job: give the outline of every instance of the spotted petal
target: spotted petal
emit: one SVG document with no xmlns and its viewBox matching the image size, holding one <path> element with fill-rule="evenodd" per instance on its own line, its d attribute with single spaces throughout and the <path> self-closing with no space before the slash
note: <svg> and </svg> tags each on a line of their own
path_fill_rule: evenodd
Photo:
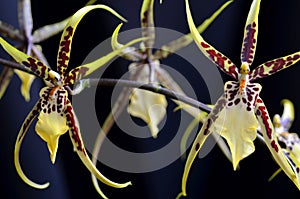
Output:
<svg viewBox="0 0 300 199">
<path fill-rule="evenodd" d="M 292 164 L 288 159 L 281 148 L 277 141 L 277 140 L 276 136 L 274 132 L 274 128 L 270 118 L 267 110 L 261 98 L 258 97 L 255 110 L 256 110 L 256 115 L 260 124 L 262 133 L 266 144 L 270 151 L 273 157 L 277 163 L 286 174 L 294 183 L 297 187 L 299 190 L 300 188 L 299 170 L 298 173 L 297 172 L 292 165 Z"/>
<path fill-rule="evenodd" d="M 127 110 L 133 116 L 138 117 L 145 121 L 149 127 L 152 135 L 155 139 L 156 138 L 159 131 L 158 126 L 159 124 L 165 116 L 167 103 L 165 96 L 160 94 L 155 93 L 148 91 L 137 89 L 133 89 L 132 94 L 130 98 L 130 103 Z M 137 66 L 139 67 L 143 67 L 141 70 L 137 79 L 137 81 L 147 83 L 149 82 L 149 78 L 150 72 L 149 67 L 146 63 L 142 66 Z M 136 70 L 134 69 L 130 68 L 132 69 L 130 70 Z"/>
<path fill-rule="evenodd" d="M 27 178 L 22 169 L 20 163 L 19 158 L 19 154 L 22 142 L 32 122 L 36 117 L 39 113 L 41 105 L 41 100 L 39 100 L 32 110 L 28 115 L 24 121 L 18 135 L 15 146 L 14 155 L 14 161 L 17 172 L 23 181 L 27 184 L 35 188 L 42 189 L 44 189 L 48 187 L 49 186 L 49 182 L 48 182 L 44 184 L 38 184 L 34 182 Z"/>
<path fill-rule="evenodd" d="M 97 177 L 103 183 L 112 187 L 118 188 L 122 188 L 126 187 L 131 184 L 131 182 L 121 183 L 116 183 L 108 179 L 100 173 L 90 159 L 85 149 L 85 147 L 82 140 L 82 136 L 81 136 L 79 124 L 73 109 L 69 100 L 67 100 L 67 104 L 66 111 L 65 110 L 67 120 L 67 124 L 69 127 L 69 132 L 72 143 L 74 147 L 74 149 L 77 153 L 81 160 L 91 173 Z"/>
<path fill-rule="evenodd" d="M 21 64 L 23 64 L 25 66 L 38 76 L 44 80 L 50 83 L 54 83 L 55 82 L 60 78 L 58 74 L 43 63 L 33 57 L 27 55 L 21 51 L 20 51 L 8 43 L 2 38 L 0 36 L 0 44 L 8 54 L 14 58 L 14 60 Z"/>
<path fill-rule="evenodd" d="M 35 129 L 38 135 L 47 143 L 50 154 L 50 159 L 54 165 L 58 144 L 59 137 L 68 131 L 68 125 L 67 127 L 66 117 L 64 113 L 64 107 L 66 106 L 67 92 L 66 90 L 57 88 L 57 87 L 52 88 L 46 87 L 40 90 L 40 96 L 42 100 L 41 107 L 41 111 L 38 117 L 38 120 L 36 124 Z"/>
<path fill-rule="evenodd" d="M 226 139 L 231 151 L 232 157 L 233 167 L 235 171 L 239 161 L 253 153 L 255 149 L 253 142 L 256 136 L 258 125 L 254 110 L 256 100 L 261 89 L 261 86 L 258 84 L 249 84 L 247 88 L 246 92 L 240 92 L 239 83 L 230 81 L 225 84 L 225 91 L 226 99 L 227 103 L 225 108 L 219 113 L 219 118 L 215 121 L 214 125 L 216 129 L 216 132 Z"/>
<path fill-rule="evenodd" d="M 186 196 L 186 184 L 189 172 L 191 168 L 193 162 L 200 150 L 205 141 L 208 137 L 213 131 L 214 122 L 218 119 L 220 113 L 224 108 L 226 104 L 225 94 L 219 98 L 212 110 L 207 117 L 207 119 L 203 124 L 192 145 L 191 150 L 189 154 L 186 162 L 182 179 L 182 192 L 178 195 L 177 199 L 181 196 Z"/>
<path fill-rule="evenodd" d="M 171 54 L 186 46 L 190 44 L 193 40 L 191 33 L 189 33 L 175 40 L 174 40 L 167 44 L 162 46 L 160 49 L 156 50 L 153 56 L 154 56 L 154 59 L 160 59 L 168 57 Z M 197 29 L 199 33 L 200 34 L 206 30 L 210 25 L 223 11 L 227 6 L 233 2 L 232 0 L 226 2 L 208 18 L 199 26 L 198 25 Z"/>
<path fill-rule="evenodd" d="M 212 46 L 206 42 L 198 32 L 198 31 L 193 21 L 190 9 L 188 0 L 186 0 L 186 11 L 188 23 L 191 33 L 197 45 L 204 55 L 207 57 L 214 63 L 219 67 L 219 69 L 226 73 L 227 75 L 231 76 L 235 79 L 238 79 L 238 70 L 235 64 L 224 55 L 218 51 Z"/>
<path fill-rule="evenodd" d="M 144 45 L 147 51 L 151 51 L 154 44 L 155 34 L 154 25 L 153 10 L 154 0 L 143 0 L 142 9 L 141 7 L 140 17 L 142 32 L 142 36 L 148 38 L 148 40 L 144 41 Z"/>
<path fill-rule="evenodd" d="M 64 83 L 67 84 L 73 84 L 77 81 L 90 74 L 105 64 L 110 61 L 121 53 L 126 48 L 136 43 L 146 39 L 147 38 L 139 38 L 129 42 L 120 48 L 111 52 L 108 54 L 94 61 L 87 64 L 85 64 L 81 66 L 79 66 L 71 70 L 66 76 L 64 80 Z"/>
<path fill-rule="evenodd" d="M 95 9 L 103 9 L 108 11 L 117 17 L 124 21 L 127 21 L 115 11 L 109 7 L 104 5 L 90 5 L 84 7 L 79 10 L 71 17 L 62 34 L 59 46 L 59 48 L 57 56 L 57 70 L 60 75 L 64 75 L 69 62 L 70 55 L 72 42 L 75 31 L 79 23 L 84 16 L 91 11 Z"/>
<path fill-rule="evenodd" d="M 241 53 L 241 62 L 247 62 L 249 66 L 252 64 L 254 57 L 256 49 L 258 30 L 258 17 L 260 5 L 261 0 L 254 0 L 251 5 L 249 13 L 247 19 L 244 32 L 244 36 L 243 41 Z"/>
<path fill-rule="evenodd" d="M 250 78 L 250 81 L 254 81 L 254 80 L 268 76 L 269 76 L 275 73 L 291 66 L 298 62 L 300 59 L 300 51 L 289 55 L 266 62 L 257 67 L 253 70 L 252 71 L 249 78 Z"/>
</svg>

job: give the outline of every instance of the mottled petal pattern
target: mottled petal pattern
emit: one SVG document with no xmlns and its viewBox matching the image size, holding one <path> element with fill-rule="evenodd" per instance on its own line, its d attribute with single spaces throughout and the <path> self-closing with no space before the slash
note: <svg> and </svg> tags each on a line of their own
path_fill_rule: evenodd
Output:
<svg viewBox="0 0 300 199">
<path fill-rule="evenodd" d="M 295 174 L 295 172 L 291 166 L 291 164 L 287 159 L 277 140 L 272 122 L 270 118 L 267 110 L 261 98 L 257 99 L 256 109 L 255 107 L 257 117 L 260 124 L 262 133 L 266 144 L 270 151 L 271 151 L 272 155 L 277 163 L 283 170 L 289 178 L 293 181 L 296 186 L 300 189 L 300 185 L 299 176 Z"/>
<path fill-rule="evenodd" d="M 123 50 L 129 46 L 134 44 L 145 39 L 146 38 L 139 38 L 129 42 L 122 47 L 114 51 L 113 51 L 106 55 L 94 61 L 75 68 L 70 71 L 66 76 L 64 80 L 65 85 L 69 84 L 73 84 L 77 81 L 90 74 L 99 68 L 107 63 L 120 54 Z"/>
<path fill-rule="evenodd" d="M 232 154 L 233 166 L 235 171 L 240 160 L 241 160 L 249 155 L 254 152 L 255 148 L 253 142 L 256 137 L 257 130 L 258 124 L 256 117 L 254 113 L 255 103 L 261 89 L 261 86 L 258 84 L 250 84 L 248 90 L 245 92 L 240 93 L 238 83 L 229 81 L 225 85 L 226 106 L 219 114 L 219 116 L 214 123 L 215 131 L 225 138 L 230 148 Z"/>
<path fill-rule="evenodd" d="M 189 172 L 193 162 L 200 150 L 205 141 L 208 137 L 214 130 L 214 123 L 219 117 L 220 112 L 225 109 L 224 108 L 226 104 L 226 103 L 225 93 L 216 103 L 212 110 L 207 117 L 206 121 L 203 124 L 200 130 L 200 131 L 194 141 L 189 154 L 185 165 L 184 172 L 182 179 L 182 191 L 178 196 L 178 197 L 182 196 L 186 196 L 186 184 Z"/>
<path fill-rule="evenodd" d="M 39 113 L 41 105 L 41 100 L 39 100 L 36 104 L 32 110 L 28 115 L 24 121 L 18 134 L 18 136 L 15 144 L 14 157 L 14 162 L 17 172 L 23 181 L 27 184 L 35 188 L 40 189 L 44 189 L 48 187 L 49 186 L 49 182 L 48 182 L 44 184 L 38 184 L 34 182 L 27 178 L 22 169 L 20 164 L 19 157 L 20 150 L 23 139 L 25 136 L 31 124 L 36 117 Z"/>
<path fill-rule="evenodd" d="M 53 83 L 57 81 L 59 77 L 52 74 L 56 73 L 43 63 L 36 59 L 32 57 L 27 55 L 21 51 L 20 51 L 11 45 L 2 38 L 0 36 L 0 45 L 5 49 L 8 54 L 14 58 L 14 60 L 22 64 L 28 68 L 34 73 L 46 81 Z"/>
<path fill-rule="evenodd" d="M 60 89 L 56 87 L 52 88 L 46 87 L 40 91 L 40 96 L 42 100 L 41 103 L 41 111 L 38 117 L 38 120 L 36 124 L 35 129 L 38 135 L 47 143 L 50 154 L 51 161 L 54 165 L 57 150 L 59 137 L 68 131 L 68 128 L 65 115 L 64 110 L 66 106 L 67 95 L 67 91 L 63 89 Z"/>
<path fill-rule="evenodd" d="M 74 147 L 75 152 L 77 153 L 81 160 L 91 173 L 97 177 L 103 183 L 112 187 L 118 188 L 122 188 L 126 187 L 131 184 L 131 182 L 121 183 L 116 183 L 108 179 L 100 173 L 90 159 L 85 149 L 81 135 L 80 130 L 79 124 L 77 120 L 76 116 L 69 100 L 67 100 L 67 106 L 65 110 L 66 117 L 67 119 L 67 124 L 69 127 L 69 132 L 72 143 Z"/>
<path fill-rule="evenodd" d="M 182 48 L 187 46 L 188 45 L 192 42 L 193 42 L 193 37 L 192 39 L 191 33 L 189 33 L 175 40 L 174 40 L 169 43 L 164 45 L 159 49 L 155 51 L 154 56 L 153 54 L 154 59 L 160 59 L 168 57 L 168 56 Z M 223 11 L 227 6 L 233 2 L 232 0 L 226 2 L 208 18 L 199 26 L 198 25 L 197 29 L 199 33 L 200 34 L 206 30 L 211 24 Z"/>
<path fill-rule="evenodd" d="M 260 65 L 253 70 L 252 71 L 250 75 L 250 81 L 253 81 L 257 79 L 272 75 L 273 74 L 291 66 L 298 62 L 300 59 L 300 52 L 297 52 L 292 54 L 266 62 Z"/>
<path fill-rule="evenodd" d="M 57 58 L 57 70 L 59 74 L 64 75 L 69 62 L 73 37 L 76 29 L 78 25 L 81 20 L 86 14 L 92 10 L 97 9 L 104 9 L 108 11 L 117 17 L 124 21 L 126 21 L 125 19 L 112 9 L 110 7 L 103 5 L 89 5 L 91 6 L 86 6 L 79 10 L 71 17 L 66 26 L 62 34 L 60 42 L 59 47 Z"/>
<path fill-rule="evenodd" d="M 151 51 L 154 44 L 155 34 L 154 24 L 153 11 L 154 0 L 144 0 L 142 6 L 140 14 L 141 25 L 142 31 L 142 36 L 148 38 L 148 40 L 144 41 L 144 45 L 147 51 Z"/>
<path fill-rule="evenodd" d="M 216 64 L 219 68 L 221 70 L 230 76 L 231 76 L 235 79 L 238 79 L 238 70 L 235 64 L 228 58 L 224 55 L 218 51 L 212 46 L 206 42 L 198 32 L 198 31 L 193 21 L 191 13 L 189 6 L 188 0 L 186 0 L 186 10 L 188 21 L 189 26 L 193 37 L 197 45 L 204 55 L 209 58 L 212 62 Z"/>
<path fill-rule="evenodd" d="M 254 57 L 256 49 L 258 30 L 258 17 L 260 5 L 261 0 L 254 0 L 251 6 L 247 19 L 244 32 L 244 36 L 241 53 L 241 61 L 243 62 L 247 62 L 249 66 L 250 65 L 252 64 Z"/>
</svg>

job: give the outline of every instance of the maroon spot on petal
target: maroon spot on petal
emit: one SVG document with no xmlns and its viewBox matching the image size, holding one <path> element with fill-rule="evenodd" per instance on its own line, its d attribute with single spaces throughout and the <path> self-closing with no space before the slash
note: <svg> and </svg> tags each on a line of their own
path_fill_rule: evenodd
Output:
<svg viewBox="0 0 300 199">
<path fill-rule="evenodd" d="M 232 87 L 232 85 L 231 84 L 227 84 L 226 88 L 229 89 L 233 88 Z"/>
<path fill-rule="evenodd" d="M 198 151 L 200 147 L 200 144 L 198 142 L 195 147 L 195 150 Z"/>
<path fill-rule="evenodd" d="M 205 43 L 206 42 L 201 42 L 200 45 L 204 48 L 209 48 L 211 46 Z"/>
<path fill-rule="evenodd" d="M 273 140 L 271 143 L 272 149 L 273 147 L 278 154 L 278 150 L 279 150 L 277 145 L 275 141 Z"/>
<path fill-rule="evenodd" d="M 235 106 L 236 105 L 240 102 L 240 99 L 238 97 L 234 102 Z"/>
</svg>

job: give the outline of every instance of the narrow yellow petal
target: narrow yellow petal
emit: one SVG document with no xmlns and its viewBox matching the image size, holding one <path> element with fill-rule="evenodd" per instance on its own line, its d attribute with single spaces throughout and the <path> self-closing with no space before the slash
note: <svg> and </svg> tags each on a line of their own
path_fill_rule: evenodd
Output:
<svg viewBox="0 0 300 199">
<path fill-rule="evenodd" d="M 119 183 L 114 182 L 110 180 L 100 173 L 91 160 L 88 155 L 85 149 L 85 148 L 80 131 L 79 123 L 71 105 L 71 103 L 68 99 L 67 104 L 67 108 L 68 112 L 67 112 L 69 120 L 67 121 L 70 128 L 69 133 L 74 148 L 82 162 L 91 173 L 93 175 L 102 182 L 107 185 L 116 188 L 123 188 L 128 186 L 131 185 L 131 182 Z"/>
<path fill-rule="evenodd" d="M 32 122 L 36 117 L 38 113 L 40 104 L 40 100 L 34 107 L 33 109 L 28 115 L 24 121 L 18 135 L 15 146 L 14 155 L 14 163 L 18 174 L 25 183 L 32 187 L 39 189 L 43 189 L 47 188 L 50 184 L 49 182 L 42 184 L 38 184 L 34 182 L 27 178 L 27 177 L 24 173 L 21 167 L 19 159 L 20 150 L 23 139 L 25 136 Z"/>
<path fill-rule="evenodd" d="M 139 39 L 135 39 L 125 44 L 124 45 L 124 46 L 114 51 L 113 51 L 106 55 L 94 61 L 87 64 L 82 65 L 75 68 L 70 71 L 65 78 L 65 83 L 72 84 L 73 84 L 77 81 L 90 74 L 104 65 L 120 54 L 126 48 L 136 43 L 144 40 L 148 38 L 137 38 Z"/>
<path fill-rule="evenodd" d="M 103 9 L 111 13 L 120 19 L 124 21 L 126 21 L 124 18 L 111 8 L 107 6 L 103 5 L 87 5 L 89 6 L 85 6 L 76 12 L 70 19 L 64 29 L 61 38 L 58 51 L 57 58 L 57 70 L 59 74 L 64 75 L 70 59 L 71 48 L 74 34 L 77 27 L 79 23 L 86 14 L 95 9 Z"/>
<path fill-rule="evenodd" d="M 35 78 L 35 76 L 19 70 L 15 70 L 15 72 L 21 80 L 22 81 L 21 88 L 21 93 L 27 102 L 28 101 L 30 100 L 30 90 L 32 83 Z"/>
</svg>

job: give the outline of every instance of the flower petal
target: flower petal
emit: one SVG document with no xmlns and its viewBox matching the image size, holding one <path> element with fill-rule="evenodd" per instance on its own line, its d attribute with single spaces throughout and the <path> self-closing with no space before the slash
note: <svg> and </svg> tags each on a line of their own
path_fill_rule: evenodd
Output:
<svg viewBox="0 0 300 199">
<path fill-rule="evenodd" d="M 57 57 L 57 70 L 60 75 L 64 75 L 69 62 L 70 55 L 72 42 L 75 31 L 79 23 L 84 16 L 91 11 L 95 9 L 103 9 L 110 12 L 111 13 L 117 17 L 124 21 L 127 21 L 115 11 L 109 7 L 104 5 L 90 5 L 82 8 L 75 13 L 70 19 L 65 27 L 65 28 L 62 34 L 59 46 Z"/>
<path fill-rule="evenodd" d="M 53 90 L 57 88 L 44 87 L 40 92 L 40 96 L 42 100 L 41 107 L 41 111 L 38 117 L 38 120 L 36 124 L 35 129 L 38 135 L 47 143 L 50 154 L 50 158 L 53 164 L 54 164 L 56 156 L 58 145 L 58 140 L 60 136 L 67 132 L 69 128 L 67 125 L 66 117 L 64 112 L 64 108 L 66 103 L 67 95 L 67 91 L 63 89 Z"/>
<path fill-rule="evenodd" d="M 138 117 L 145 121 L 150 129 L 152 135 L 155 139 L 159 131 L 158 126 L 166 114 L 167 101 L 164 95 L 159 94 L 135 88 L 132 92 L 130 99 L 130 103 L 127 110 L 132 116 Z M 150 72 L 149 65 L 145 64 L 141 68 L 139 75 L 136 80 L 140 82 L 147 83 L 149 82 L 149 78 Z M 131 68 L 130 71 L 135 71 L 135 69 Z M 154 83 L 156 82 L 151 82 Z"/>
<path fill-rule="evenodd" d="M 284 107 L 282 117 L 281 115 L 281 119 L 280 123 L 282 127 L 283 125 L 284 130 L 287 131 L 289 130 L 291 126 L 294 119 L 295 114 L 294 107 L 293 103 L 289 100 L 287 99 L 283 99 L 281 102 L 281 103 Z"/>
<path fill-rule="evenodd" d="M 15 72 L 21 80 L 22 81 L 21 88 L 21 93 L 27 102 L 30 100 L 30 90 L 32 83 L 35 78 L 35 76 L 19 70 L 14 70 Z"/>
<path fill-rule="evenodd" d="M 53 83 L 57 81 L 59 77 L 57 75 L 53 75 L 57 73 L 56 72 L 52 70 L 46 65 L 35 58 L 27 55 L 21 51 L 20 51 L 8 43 L 2 38 L 0 36 L 0 44 L 9 55 L 13 57 L 15 61 L 21 64 L 22 64 L 28 68 L 34 73 L 41 78 L 48 82 L 49 82 Z"/>
<path fill-rule="evenodd" d="M 139 38 L 129 42 L 122 47 L 114 51 L 113 51 L 106 55 L 94 61 L 87 64 L 85 64 L 81 66 L 79 66 L 71 70 L 66 76 L 64 80 L 64 83 L 67 84 L 73 84 L 77 81 L 90 74 L 101 67 L 108 62 L 120 54 L 123 50 L 129 46 L 134 44 L 140 41 L 145 40 L 145 38 Z"/>
<path fill-rule="evenodd" d="M 193 40 L 191 33 L 189 33 L 177 39 L 172 41 L 167 44 L 162 46 L 160 49 L 156 50 L 153 56 L 154 58 L 152 59 L 160 59 L 168 57 L 168 56 L 177 51 L 190 44 Z M 223 11 L 229 4 L 233 2 L 233 0 L 231 0 L 226 2 L 208 18 L 199 26 L 198 25 L 197 30 L 199 33 L 200 34 L 206 30 L 210 25 Z"/>
<path fill-rule="evenodd" d="M 224 108 L 226 104 L 225 94 L 223 94 L 216 103 L 212 110 L 209 114 L 206 121 L 203 124 L 197 136 L 194 141 L 192 146 L 186 162 L 182 179 L 182 190 L 179 194 L 177 198 L 181 196 L 186 196 L 186 184 L 189 172 L 193 162 L 200 150 L 205 141 L 212 132 L 215 120 L 218 119 L 220 113 Z"/>
<path fill-rule="evenodd" d="M 261 98 L 257 98 L 256 109 L 256 115 L 260 124 L 262 133 L 266 144 L 270 151 L 273 157 L 277 163 L 291 180 L 292 180 L 297 187 L 299 190 L 300 188 L 300 183 L 299 176 L 294 168 L 291 163 L 286 156 L 278 143 L 274 131 L 273 125 L 270 118 L 266 108 Z"/>
<path fill-rule="evenodd" d="M 299 61 L 300 59 L 300 51 L 286 56 L 269 61 L 266 62 L 260 65 L 253 70 L 251 71 L 250 78 L 249 76 L 250 81 L 254 81 L 254 80 L 268 76 L 269 76 L 293 65 Z"/>
<path fill-rule="evenodd" d="M 142 31 L 142 37 L 146 37 L 149 39 L 143 42 L 144 46 L 147 52 L 151 53 L 153 45 L 154 45 L 155 34 L 154 25 L 153 10 L 154 0 L 144 0 L 142 6 L 140 14 L 140 19 Z M 148 56 L 150 55 L 149 53 Z"/>
<path fill-rule="evenodd" d="M 126 59 L 135 62 L 141 61 L 141 60 L 145 59 L 143 53 L 139 52 L 137 48 L 131 46 L 127 46 L 129 47 L 124 48 L 120 54 L 118 55 Z M 111 45 L 113 50 L 117 50 L 123 47 L 124 45 L 119 43 L 118 41 L 118 37 L 119 31 L 122 25 L 122 24 L 123 23 L 119 24 L 113 33 L 111 40 Z"/>
<path fill-rule="evenodd" d="M 233 77 L 233 78 L 237 80 L 238 78 L 238 70 L 234 63 L 228 58 L 224 55 L 218 51 L 212 46 L 206 42 L 204 40 L 200 34 L 199 34 L 197 29 L 193 21 L 191 14 L 189 5 L 188 0 L 186 0 L 186 11 L 188 23 L 191 33 L 197 45 L 204 55 L 208 58 L 214 63 L 224 72 L 228 75 Z"/>
<path fill-rule="evenodd" d="M 35 188 L 42 189 L 44 189 L 48 187 L 49 186 L 49 182 L 48 182 L 44 184 L 38 184 L 28 179 L 22 170 L 19 160 L 19 153 L 22 142 L 31 124 L 34 119 L 39 113 L 41 104 L 41 100 L 39 100 L 36 104 L 32 110 L 28 115 L 24 121 L 18 135 L 15 146 L 14 155 L 14 161 L 17 172 L 23 181 L 27 184 Z"/>
<path fill-rule="evenodd" d="M 258 125 L 254 110 L 255 106 L 254 106 L 257 98 L 262 87 L 258 84 L 254 84 L 249 83 L 246 88 L 246 92 L 241 92 L 239 86 L 239 82 L 227 81 L 224 87 L 226 98 L 226 106 L 219 114 L 219 116 L 214 123 L 214 132 L 216 132 L 226 139 L 231 151 L 232 157 L 233 167 L 235 171 L 240 160 L 241 160 L 249 155 L 254 152 L 255 148 L 253 142 L 256 137 Z"/>
<path fill-rule="evenodd" d="M 260 5 L 261 0 L 254 0 L 251 5 L 249 13 L 247 19 L 244 32 L 244 36 L 243 41 L 241 53 L 241 63 L 246 62 L 249 66 L 252 64 L 254 57 L 256 49 L 258 30 L 258 17 Z"/>
<path fill-rule="evenodd" d="M 197 118 L 196 116 L 188 126 L 185 132 L 184 133 L 180 143 L 180 149 L 182 156 L 181 156 L 184 160 L 186 157 L 185 151 L 187 150 L 187 142 L 190 135 L 197 126 L 198 128 L 199 123 L 205 119 L 207 117 L 208 113 L 204 112 L 201 112 Z"/>
<path fill-rule="evenodd" d="M 116 183 L 108 179 L 99 172 L 90 159 L 85 149 L 85 147 L 83 143 L 81 135 L 78 121 L 71 105 L 71 101 L 67 100 L 67 108 L 66 110 L 67 124 L 69 127 L 69 132 L 72 143 L 74 147 L 74 149 L 77 153 L 81 160 L 89 171 L 99 179 L 103 183 L 112 187 L 118 188 L 122 188 L 126 187 L 131 184 L 131 182 L 121 183 Z"/>
</svg>

